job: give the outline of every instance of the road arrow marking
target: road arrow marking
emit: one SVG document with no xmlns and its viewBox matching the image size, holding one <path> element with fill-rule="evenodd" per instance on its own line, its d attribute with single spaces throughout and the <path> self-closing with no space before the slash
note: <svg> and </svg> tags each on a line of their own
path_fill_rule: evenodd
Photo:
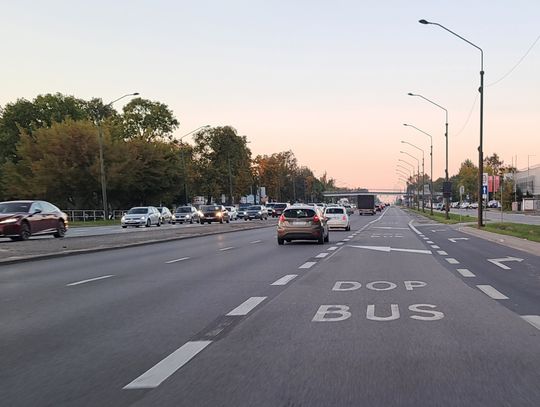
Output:
<svg viewBox="0 0 540 407">
<path fill-rule="evenodd" d="M 365 249 L 377 251 L 388 252 L 394 251 L 401 252 L 415 253 L 422 254 L 432 254 L 432 252 L 428 250 L 410 249 L 393 248 L 385 246 L 364 246 L 350 245 L 350 247 Z"/>
<path fill-rule="evenodd" d="M 501 268 L 506 270 L 510 270 L 511 268 L 501 263 L 504 263 L 502 262 L 515 261 L 520 262 L 524 260 L 525 259 L 520 258 L 510 257 L 505 257 L 507 258 L 491 259 L 486 259 L 490 262 L 496 265 Z"/>
<path fill-rule="evenodd" d="M 457 238 L 448 238 L 448 240 L 454 243 L 456 243 L 456 241 L 461 240 L 469 240 L 469 238 L 466 238 L 461 237 Z"/>
</svg>

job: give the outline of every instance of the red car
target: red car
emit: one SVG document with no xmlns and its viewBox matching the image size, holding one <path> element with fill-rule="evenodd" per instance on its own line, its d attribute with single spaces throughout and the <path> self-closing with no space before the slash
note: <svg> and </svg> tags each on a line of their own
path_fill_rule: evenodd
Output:
<svg viewBox="0 0 540 407">
<path fill-rule="evenodd" d="M 37 200 L 25 200 L 23 201 L 14 201 L 0 202 L 0 237 L 8 237 L 14 240 L 28 240 L 30 236 L 51 234 L 57 238 L 64 237 L 68 227 L 68 219 L 67 215 L 55 206 L 48 202 Z"/>
</svg>

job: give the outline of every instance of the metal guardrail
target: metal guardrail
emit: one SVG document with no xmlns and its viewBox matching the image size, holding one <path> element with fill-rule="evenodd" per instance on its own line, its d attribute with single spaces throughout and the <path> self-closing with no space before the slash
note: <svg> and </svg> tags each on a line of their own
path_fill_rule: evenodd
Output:
<svg viewBox="0 0 540 407">
<path fill-rule="evenodd" d="M 104 212 L 103 210 L 63 210 L 68 216 L 68 221 L 74 221 L 91 222 L 105 219 Z M 110 213 L 110 219 L 120 219 L 128 210 L 115 210 Z"/>
</svg>

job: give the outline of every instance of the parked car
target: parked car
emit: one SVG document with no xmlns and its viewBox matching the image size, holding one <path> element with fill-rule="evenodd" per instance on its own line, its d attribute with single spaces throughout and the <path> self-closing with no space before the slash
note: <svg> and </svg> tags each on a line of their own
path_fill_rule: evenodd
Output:
<svg viewBox="0 0 540 407">
<path fill-rule="evenodd" d="M 347 231 L 350 231 L 350 220 L 345 208 L 341 207 L 330 207 L 325 209 L 324 215 L 327 219 L 328 227 L 331 228 L 343 228 Z"/>
<path fill-rule="evenodd" d="M 238 212 L 235 206 L 226 206 L 225 208 L 227 209 L 231 221 L 239 219 L 238 218 Z"/>
<path fill-rule="evenodd" d="M 443 203 L 440 202 L 438 203 L 434 206 L 435 211 L 436 210 L 438 210 L 443 211 L 445 208 Z"/>
<path fill-rule="evenodd" d="M 0 202 L 0 237 L 8 237 L 13 240 L 27 240 L 34 235 L 43 235 L 50 234 L 57 238 L 63 238 L 68 228 L 68 216 L 58 208 L 49 202 L 37 200 L 22 200 L 20 201 L 12 201 Z"/>
<path fill-rule="evenodd" d="M 205 205 L 201 206 L 200 210 L 202 213 L 201 219 L 201 223 L 205 223 L 205 222 L 209 223 L 216 222 L 223 223 L 224 221 L 229 224 L 230 220 L 229 213 L 223 205 L 219 205 Z"/>
<path fill-rule="evenodd" d="M 175 212 L 172 216 L 172 223 L 173 225 L 177 223 L 181 224 L 186 223 L 194 224 L 194 222 L 201 223 L 200 218 L 200 213 L 195 207 L 191 206 L 182 206 L 176 208 Z"/>
<path fill-rule="evenodd" d="M 290 204 L 284 203 L 275 203 L 273 209 L 272 217 L 280 217 L 283 212 L 289 205 Z"/>
<path fill-rule="evenodd" d="M 450 208 L 459 208 L 460 204 L 457 200 L 456 202 L 452 202 L 450 206 L 452 207 Z"/>
<path fill-rule="evenodd" d="M 277 228 L 277 241 L 280 246 L 287 242 L 294 240 L 316 240 L 319 244 L 323 244 L 329 241 L 329 228 L 326 218 L 319 208 L 306 205 L 295 205 L 286 209 L 280 217 Z"/>
<path fill-rule="evenodd" d="M 492 200 L 488 202 L 488 207 L 491 208 L 500 208 L 501 206 L 500 202 L 497 200 Z"/>
<path fill-rule="evenodd" d="M 244 216 L 244 220 L 250 220 L 255 219 L 266 220 L 268 217 L 268 212 L 264 205 L 253 205 L 247 208 L 246 215 Z"/>
<path fill-rule="evenodd" d="M 134 207 L 129 210 L 121 219 L 121 224 L 122 228 L 126 228 L 129 226 L 133 226 L 137 227 L 144 226 L 149 227 L 153 225 L 161 226 L 161 215 L 157 208 L 153 206 L 146 206 L 144 207 Z"/>
<path fill-rule="evenodd" d="M 470 204 L 467 202 L 462 202 L 460 206 L 461 209 L 468 209 L 470 208 Z"/>
<path fill-rule="evenodd" d="M 470 206 L 471 209 L 478 209 L 478 204 L 479 206 L 478 202 L 473 202 L 475 203 L 471 203 Z"/>
<path fill-rule="evenodd" d="M 162 224 L 169 223 L 169 224 L 172 223 L 172 214 L 170 210 L 166 207 L 160 206 L 162 207 L 157 207 L 157 208 L 161 215 L 161 222 Z"/>
</svg>

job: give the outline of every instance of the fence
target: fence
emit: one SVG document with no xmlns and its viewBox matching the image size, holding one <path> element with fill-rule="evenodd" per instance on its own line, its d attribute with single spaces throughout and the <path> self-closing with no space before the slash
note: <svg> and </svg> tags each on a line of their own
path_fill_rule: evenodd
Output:
<svg viewBox="0 0 540 407">
<path fill-rule="evenodd" d="M 63 210 L 68 216 L 69 221 L 74 221 L 91 222 L 105 219 L 103 210 Z M 128 210 L 113 210 L 109 215 L 111 219 L 120 219 Z"/>
</svg>

